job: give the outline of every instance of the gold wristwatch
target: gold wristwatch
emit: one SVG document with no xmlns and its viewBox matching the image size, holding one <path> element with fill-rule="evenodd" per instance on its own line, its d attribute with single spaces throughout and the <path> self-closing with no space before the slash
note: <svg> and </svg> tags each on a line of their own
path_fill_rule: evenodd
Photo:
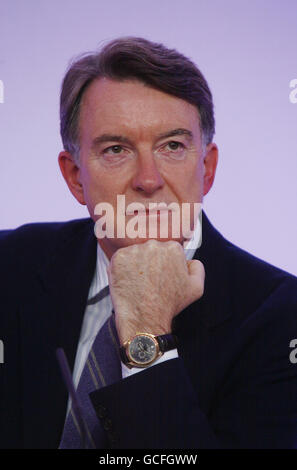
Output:
<svg viewBox="0 0 297 470">
<path fill-rule="evenodd" d="M 136 335 L 124 343 L 120 348 L 120 354 L 122 362 L 129 368 L 135 367 L 144 368 L 150 365 L 167 351 L 177 348 L 177 337 L 172 334 L 167 334 L 158 336 L 147 333 L 137 333 Z"/>
</svg>

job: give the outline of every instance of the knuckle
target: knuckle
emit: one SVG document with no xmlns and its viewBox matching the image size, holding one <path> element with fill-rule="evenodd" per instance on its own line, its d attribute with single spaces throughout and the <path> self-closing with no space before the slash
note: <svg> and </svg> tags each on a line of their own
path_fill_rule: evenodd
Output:
<svg viewBox="0 0 297 470">
<path fill-rule="evenodd" d="M 118 264 L 118 262 L 122 262 L 121 261 L 125 256 L 124 248 L 119 248 L 113 255 L 111 260 L 113 264 Z"/>
<path fill-rule="evenodd" d="M 147 249 L 148 248 L 149 250 L 153 250 L 157 248 L 158 244 L 157 240 L 153 239 L 148 240 L 145 244 Z"/>
<path fill-rule="evenodd" d="M 157 240 L 153 239 L 150 239 L 145 243 L 149 246 L 153 246 L 157 245 L 158 241 L 157 243 Z"/>
<path fill-rule="evenodd" d="M 131 253 L 136 253 L 138 252 L 140 248 L 139 249 L 139 245 L 135 244 L 132 245 L 125 248 L 126 252 L 126 253 L 133 254 Z"/>
<path fill-rule="evenodd" d="M 171 240 L 167 242 L 166 242 L 168 250 L 170 251 L 174 251 L 178 252 L 182 249 L 181 245 L 177 241 Z"/>
</svg>

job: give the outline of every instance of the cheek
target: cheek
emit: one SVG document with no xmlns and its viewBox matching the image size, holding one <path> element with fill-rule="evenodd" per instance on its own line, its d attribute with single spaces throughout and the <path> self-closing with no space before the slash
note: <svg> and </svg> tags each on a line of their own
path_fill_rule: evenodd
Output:
<svg viewBox="0 0 297 470">
<path fill-rule="evenodd" d="M 89 172 L 85 182 L 86 186 L 87 197 L 91 206 L 94 208 L 98 203 L 108 203 L 115 207 L 117 202 L 117 195 L 123 193 L 123 185 L 122 180 L 120 176 L 110 175 L 106 174 L 106 172 L 99 171 L 95 172 Z"/>
<path fill-rule="evenodd" d="M 200 198 L 201 192 L 203 189 L 203 174 L 200 167 L 199 169 L 196 164 L 190 167 L 185 169 L 185 168 L 179 170 L 175 169 L 175 171 L 170 173 L 166 175 L 166 180 L 169 186 L 178 197 L 181 202 L 196 201 Z"/>
<path fill-rule="evenodd" d="M 193 167 L 190 173 L 189 178 L 189 187 L 194 189 L 195 188 L 199 190 L 203 185 L 203 164 L 197 162 Z"/>
</svg>

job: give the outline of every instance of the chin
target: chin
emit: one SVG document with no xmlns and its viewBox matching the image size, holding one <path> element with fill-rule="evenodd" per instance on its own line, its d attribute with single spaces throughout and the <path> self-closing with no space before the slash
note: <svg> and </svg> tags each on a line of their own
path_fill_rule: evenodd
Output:
<svg viewBox="0 0 297 470">
<path fill-rule="evenodd" d="M 154 237 L 150 237 L 152 238 L 146 237 L 148 238 L 140 238 L 130 239 L 126 241 L 125 246 L 130 246 L 136 244 L 140 244 L 145 243 L 150 240 L 155 240 L 161 242 L 175 241 L 182 244 L 183 240 L 182 238 L 166 237 L 168 238 Z"/>
</svg>

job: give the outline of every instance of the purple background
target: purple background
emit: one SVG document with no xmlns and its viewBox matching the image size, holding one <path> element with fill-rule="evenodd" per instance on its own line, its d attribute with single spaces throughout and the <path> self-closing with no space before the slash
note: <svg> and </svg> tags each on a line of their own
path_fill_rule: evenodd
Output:
<svg viewBox="0 0 297 470">
<path fill-rule="evenodd" d="M 212 222 L 226 238 L 255 255 L 297 275 L 297 228 L 296 217 L 297 187 L 297 105 L 289 101 L 289 82 L 297 76 L 297 0 L 247 0 L 181 0 L 124 0 L 91 0 L 77 1 L 71 0 L 34 1 L 0 0 L 0 78 L 4 83 L 4 103 L 0 104 L 1 205 L 0 214 L 0 228 L 13 228 L 27 222 L 66 220 L 88 216 L 87 209 L 76 202 L 68 190 L 58 169 L 57 156 L 62 148 L 59 133 L 58 107 L 60 84 L 70 58 L 82 52 L 93 50 L 101 43 L 122 35 L 139 35 L 177 49 L 192 58 L 205 75 L 213 92 L 215 106 L 217 129 L 214 140 L 219 146 L 220 158 L 214 187 L 204 200 L 204 207 Z"/>
</svg>

